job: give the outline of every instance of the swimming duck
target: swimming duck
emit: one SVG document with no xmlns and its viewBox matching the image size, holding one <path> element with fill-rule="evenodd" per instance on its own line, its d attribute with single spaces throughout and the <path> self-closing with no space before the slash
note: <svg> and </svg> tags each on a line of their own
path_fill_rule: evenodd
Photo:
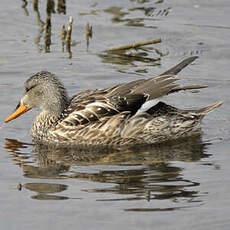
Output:
<svg viewBox="0 0 230 230">
<path fill-rule="evenodd" d="M 169 70 L 158 76 L 146 79 L 142 79 L 117 85 L 113 87 L 104 89 L 88 90 L 79 93 L 70 98 L 65 88 L 55 75 L 46 71 L 39 72 L 32 76 L 25 82 L 23 94 L 15 112 L 10 115 L 4 122 L 8 122 L 14 119 L 33 108 L 40 108 L 41 112 L 35 119 L 31 129 L 31 134 L 34 141 L 39 143 L 76 145 L 97 146 L 111 146 L 116 147 L 141 145 L 158 143 L 183 137 L 187 137 L 192 135 L 198 131 L 201 120 L 206 114 L 222 104 L 222 102 L 217 102 L 201 109 L 195 110 L 181 110 L 161 102 L 158 103 L 144 111 L 140 111 L 141 106 L 147 101 L 160 98 L 165 95 L 180 91 L 180 90 L 195 89 L 207 87 L 206 85 L 197 85 L 181 86 L 176 83 L 178 79 L 174 76 L 198 57 L 189 57 Z"/>
</svg>

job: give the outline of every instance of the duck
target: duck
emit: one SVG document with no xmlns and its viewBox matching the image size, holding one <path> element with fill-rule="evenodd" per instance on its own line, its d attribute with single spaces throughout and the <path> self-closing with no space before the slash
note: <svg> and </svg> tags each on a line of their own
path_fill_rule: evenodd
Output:
<svg viewBox="0 0 230 230">
<path fill-rule="evenodd" d="M 31 135 L 35 143 L 41 143 L 70 146 L 91 146 L 122 147 L 142 145 L 149 145 L 157 143 L 163 143 L 181 138 L 192 136 L 200 132 L 200 125 L 201 121 L 205 115 L 221 105 L 222 101 L 216 102 L 200 109 L 179 109 L 167 104 L 159 99 L 164 96 L 170 94 L 183 90 L 200 89 L 208 86 L 199 84 L 186 86 L 178 84 L 178 79 L 176 75 L 184 68 L 195 60 L 198 56 L 194 56 L 186 59 L 162 74 L 154 77 L 140 79 L 126 83 L 122 83 L 109 88 L 88 90 L 83 91 L 71 97 L 70 98 L 65 87 L 55 74 L 47 71 L 41 71 L 33 75 L 25 82 L 22 96 L 16 110 L 10 116 L 5 119 L 6 123 L 20 116 L 26 112 L 34 108 L 38 108 L 42 111 L 36 116 L 31 129 Z M 143 104 L 151 100 L 159 101 L 145 110 L 141 110 Z"/>
</svg>

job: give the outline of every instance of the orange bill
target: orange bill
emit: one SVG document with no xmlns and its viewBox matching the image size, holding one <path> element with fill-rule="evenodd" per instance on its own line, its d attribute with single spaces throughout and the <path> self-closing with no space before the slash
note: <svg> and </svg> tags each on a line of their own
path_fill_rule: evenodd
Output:
<svg viewBox="0 0 230 230">
<path fill-rule="evenodd" d="M 31 109 L 29 108 L 28 108 L 20 103 L 19 106 L 15 112 L 10 115 L 10 116 L 5 119 L 5 122 L 8 122 L 16 118 L 29 110 Z"/>
</svg>

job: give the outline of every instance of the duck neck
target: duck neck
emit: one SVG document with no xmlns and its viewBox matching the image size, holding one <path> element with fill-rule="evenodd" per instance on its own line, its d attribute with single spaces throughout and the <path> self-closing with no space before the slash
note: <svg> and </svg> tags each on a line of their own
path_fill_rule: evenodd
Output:
<svg viewBox="0 0 230 230">
<path fill-rule="evenodd" d="M 44 103 L 41 107 L 42 112 L 36 117 L 32 127 L 31 130 L 31 135 L 36 139 L 49 139 L 49 130 L 56 126 L 58 122 L 61 118 L 64 110 L 69 106 L 70 102 L 70 100 L 64 88 L 65 87 L 58 87 L 59 90 L 54 93 L 50 95 L 48 103 Z"/>
<path fill-rule="evenodd" d="M 61 116 L 59 115 L 52 114 L 43 112 L 41 112 L 35 119 L 31 129 L 31 134 L 33 138 L 38 139 L 48 139 L 49 135 L 49 130 L 57 124 Z"/>
</svg>

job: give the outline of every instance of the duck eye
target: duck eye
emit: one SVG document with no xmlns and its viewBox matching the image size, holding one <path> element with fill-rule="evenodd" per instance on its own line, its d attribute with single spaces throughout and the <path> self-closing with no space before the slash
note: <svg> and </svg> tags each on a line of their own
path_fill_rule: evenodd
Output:
<svg viewBox="0 0 230 230">
<path fill-rule="evenodd" d="M 26 87 L 25 90 L 27 92 L 34 88 L 35 87 L 37 86 L 35 85 L 34 85 L 30 87 Z"/>
</svg>

